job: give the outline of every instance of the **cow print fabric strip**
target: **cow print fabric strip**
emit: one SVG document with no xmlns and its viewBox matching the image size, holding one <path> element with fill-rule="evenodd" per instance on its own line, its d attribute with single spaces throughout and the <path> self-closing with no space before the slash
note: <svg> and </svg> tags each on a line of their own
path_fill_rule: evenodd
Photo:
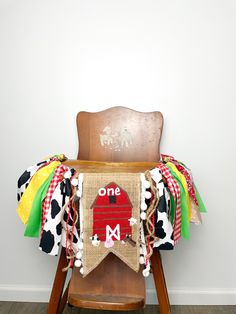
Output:
<svg viewBox="0 0 236 314">
<path fill-rule="evenodd" d="M 158 190 L 159 196 L 159 201 L 156 212 L 155 219 L 156 217 L 155 228 L 155 234 L 158 239 L 155 241 L 154 246 L 155 247 L 159 249 L 166 250 L 170 250 L 174 248 L 173 233 L 173 229 L 172 225 L 169 220 L 168 209 L 168 199 L 165 198 L 168 194 L 164 185 L 161 172 L 158 168 L 155 168 L 150 171 L 152 178 L 155 182 Z"/>
</svg>

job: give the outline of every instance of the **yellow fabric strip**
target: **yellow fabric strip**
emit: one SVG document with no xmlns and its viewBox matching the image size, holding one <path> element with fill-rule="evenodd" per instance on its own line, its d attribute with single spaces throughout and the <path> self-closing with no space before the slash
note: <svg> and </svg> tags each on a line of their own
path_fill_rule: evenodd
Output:
<svg viewBox="0 0 236 314">
<path fill-rule="evenodd" d="M 167 164 L 176 174 L 180 180 L 184 188 L 186 195 L 187 204 L 188 210 L 188 216 L 189 222 L 192 218 L 192 207 L 190 198 L 189 194 L 186 180 L 183 174 L 179 171 L 178 170 L 174 164 L 170 162 L 167 162 Z"/>
<path fill-rule="evenodd" d="M 53 161 L 48 165 L 44 167 L 43 167 L 36 172 L 31 179 L 29 184 L 24 193 L 21 199 L 17 208 L 17 212 L 19 216 L 24 224 L 27 224 L 35 196 L 38 190 L 41 186 L 55 169 L 57 166 L 61 164 L 59 161 Z"/>
</svg>

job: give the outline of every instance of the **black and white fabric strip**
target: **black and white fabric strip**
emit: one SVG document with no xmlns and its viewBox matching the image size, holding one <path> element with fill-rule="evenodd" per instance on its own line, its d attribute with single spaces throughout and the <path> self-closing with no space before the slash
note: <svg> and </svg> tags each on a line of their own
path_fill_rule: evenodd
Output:
<svg viewBox="0 0 236 314">
<path fill-rule="evenodd" d="M 154 247 L 164 250 L 170 250 L 174 248 L 173 233 L 173 228 L 168 216 L 169 208 L 168 206 L 169 200 L 167 197 L 169 198 L 168 194 L 164 185 L 161 172 L 158 168 L 155 168 L 150 171 L 152 178 L 155 182 L 159 193 L 159 200 L 156 213 L 155 230 L 155 234 L 158 239 L 154 244 Z"/>
</svg>

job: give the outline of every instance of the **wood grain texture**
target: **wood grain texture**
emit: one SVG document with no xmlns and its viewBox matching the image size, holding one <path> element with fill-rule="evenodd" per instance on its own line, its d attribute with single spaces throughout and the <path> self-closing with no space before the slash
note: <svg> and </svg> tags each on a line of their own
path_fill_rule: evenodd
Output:
<svg viewBox="0 0 236 314">
<path fill-rule="evenodd" d="M 58 314 L 62 313 L 67 299 L 67 295 L 64 295 L 64 298 L 62 298 L 62 295 L 66 278 L 67 276 L 67 272 L 62 272 L 62 269 L 67 266 L 68 262 L 66 258 L 66 254 L 64 248 L 61 249 L 60 257 L 58 263 L 56 272 L 52 289 L 48 306 L 47 311 L 48 314 Z M 64 291 L 67 292 L 68 290 Z"/>
<path fill-rule="evenodd" d="M 170 304 L 168 296 L 168 293 L 165 280 L 161 257 L 159 250 L 156 249 L 155 248 L 151 257 L 151 261 L 153 276 L 157 293 L 158 300 L 160 305 L 160 312 L 166 314 L 170 314 L 171 312 Z"/>
<path fill-rule="evenodd" d="M 39 303 L 17 302 L 5 302 L 1 301 L 0 304 L 0 314 L 46 314 L 47 304 L 45 303 Z M 190 305 L 186 306 L 171 306 L 171 314 L 236 314 L 236 306 L 197 306 Z M 66 306 L 63 314 L 108 314 L 110 311 L 102 311 L 87 309 L 80 309 Z M 159 313 L 159 306 L 153 305 L 148 305 L 143 309 L 130 312 L 126 311 L 117 311 L 116 314 L 150 314 Z"/>
<path fill-rule="evenodd" d="M 88 112 L 79 112 L 77 116 L 77 126 L 79 142 L 79 146 L 78 159 L 105 161 L 159 161 L 160 157 L 160 143 L 163 126 L 163 115 L 159 112 L 140 112 L 123 107 L 114 107 L 106 110 L 94 113 Z M 100 142 L 100 135 L 107 126 L 110 127 L 112 135 L 126 130 L 132 136 L 132 144 L 126 149 L 116 150 L 103 147 Z"/>
<path fill-rule="evenodd" d="M 145 304 L 145 282 L 142 275 L 141 270 L 138 274 L 131 269 L 113 254 L 109 254 L 97 268 L 84 278 L 80 274 L 79 269 L 75 268 L 73 270 L 69 292 L 68 302 L 75 306 L 83 308 L 93 308 L 105 310 L 132 310 L 142 308 Z"/>
<path fill-rule="evenodd" d="M 158 163 L 156 162 L 104 162 L 100 161 L 78 160 L 68 160 L 64 162 L 63 163 L 63 164 L 76 169 L 80 172 L 87 173 L 92 172 L 99 173 L 106 172 L 110 173 L 115 172 L 124 172 L 128 173 L 129 172 L 133 173 L 144 172 L 147 170 L 154 168 Z"/>
</svg>

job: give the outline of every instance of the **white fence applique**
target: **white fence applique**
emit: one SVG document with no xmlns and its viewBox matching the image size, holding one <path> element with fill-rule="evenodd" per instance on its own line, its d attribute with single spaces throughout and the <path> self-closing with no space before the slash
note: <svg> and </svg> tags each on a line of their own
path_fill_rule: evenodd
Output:
<svg viewBox="0 0 236 314">
<path fill-rule="evenodd" d="M 116 240 L 120 241 L 120 226 L 118 223 L 114 229 L 113 229 L 108 225 L 106 225 L 106 240 L 104 246 L 105 244 L 105 247 L 109 248 L 113 246 L 114 244 L 114 242 L 112 238 L 113 236 Z"/>
</svg>

